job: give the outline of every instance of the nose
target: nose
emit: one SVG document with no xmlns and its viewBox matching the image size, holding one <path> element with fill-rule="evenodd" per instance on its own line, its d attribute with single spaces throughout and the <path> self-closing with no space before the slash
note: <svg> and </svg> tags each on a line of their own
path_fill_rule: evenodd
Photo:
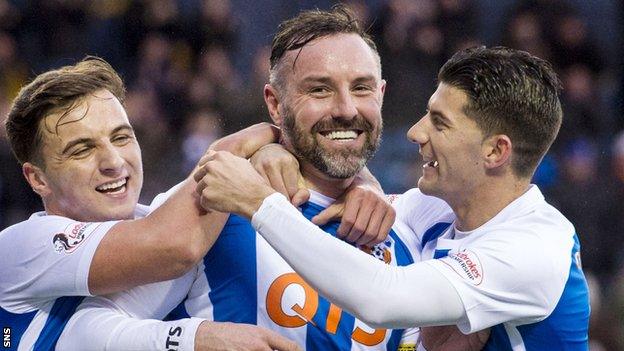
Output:
<svg viewBox="0 0 624 351">
<path fill-rule="evenodd" d="M 121 150 L 113 145 L 107 142 L 100 151 L 99 159 L 99 165 L 101 173 L 107 175 L 111 176 L 115 176 L 121 173 L 125 161 L 121 154 Z"/>
<path fill-rule="evenodd" d="M 335 97 L 333 101 L 332 112 L 332 117 L 338 119 L 351 119 L 355 118 L 358 114 L 358 110 L 356 104 L 352 95 L 348 92 L 339 92 Z"/>
<path fill-rule="evenodd" d="M 409 129 L 407 133 L 407 137 L 411 142 L 419 144 L 421 146 L 427 143 L 428 139 L 428 136 L 424 127 L 426 116 L 424 116 Z"/>
</svg>

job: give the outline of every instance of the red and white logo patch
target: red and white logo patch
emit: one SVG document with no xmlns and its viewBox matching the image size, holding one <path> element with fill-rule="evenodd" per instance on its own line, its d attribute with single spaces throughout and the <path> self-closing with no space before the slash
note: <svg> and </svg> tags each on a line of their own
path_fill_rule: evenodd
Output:
<svg viewBox="0 0 624 351">
<path fill-rule="evenodd" d="M 468 250 L 464 250 L 459 252 L 453 252 L 449 253 L 448 258 L 442 261 L 447 264 L 460 276 L 475 285 L 481 284 L 483 277 L 483 268 L 477 254 Z"/>
<path fill-rule="evenodd" d="M 92 223 L 77 223 L 62 233 L 58 233 L 54 235 L 52 241 L 55 251 L 60 254 L 64 252 L 68 254 L 74 252 L 80 244 L 84 241 L 85 237 L 85 232 Z"/>
<path fill-rule="evenodd" d="M 385 196 L 387 197 L 386 198 L 389 203 L 392 204 L 398 199 L 400 195 L 398 194 L 390 194 Z"/>
</svg>

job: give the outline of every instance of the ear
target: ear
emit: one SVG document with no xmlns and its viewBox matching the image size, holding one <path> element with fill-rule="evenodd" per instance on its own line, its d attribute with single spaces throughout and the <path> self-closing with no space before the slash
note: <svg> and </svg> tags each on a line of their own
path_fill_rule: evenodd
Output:
<svg viewBox="0 0 624 351">
<path fill-rule="evenodd" d="M 45 174 L 41 168 L 29 162 L 27 162 L 22 165 L 22 172 L 26 180 L 30 185 L 34 192 L 42 197 L 46 197 L 52 192 L 47 181 Z"/>
<path fill-rule="evenodd" d="M 501 134 L 497 134 L 486 139 L 483 144 L 484 164 L 487 169 L 495 169 L 500 167 L 507 163 L 510 160 L 512 151 L 512 144 L 511 140 L 507 135 Z"/>
<path fill-rule="evenodd" d="M 264 99 L 268 109 L 271 118 L 274 123 L 278 126 L 282 126 L 283 119 L 279 112 L 280 102 L 276 89 L 270 84 L 266 84 L 263 91 L 264 93 Z"/>
<path fill-rule="evenodd" d="M 381 103 L 383 106 L 384 95 L 385 97 L 386 84 L 386 80 L 382 79 L 381 82 L 380 90 L 381 92 Z"/>
</svg>

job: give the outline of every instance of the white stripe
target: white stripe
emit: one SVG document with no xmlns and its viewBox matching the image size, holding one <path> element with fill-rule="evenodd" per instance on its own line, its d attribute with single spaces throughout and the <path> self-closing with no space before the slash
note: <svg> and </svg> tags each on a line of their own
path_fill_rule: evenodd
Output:
<svg viewBox="0 0 624 351">
<path fill-rule="evenodd" d="M 513 351 L 526 351 L 526 349 L 521 335 L 517 328 L 507 323 L 504 323 L 504 326 L 510 341 L 511 347 Z"/>
</svg>

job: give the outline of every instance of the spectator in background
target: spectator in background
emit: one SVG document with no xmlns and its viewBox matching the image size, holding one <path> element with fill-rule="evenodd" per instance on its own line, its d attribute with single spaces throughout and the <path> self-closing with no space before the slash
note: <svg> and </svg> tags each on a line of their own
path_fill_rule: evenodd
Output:
<svg viewBox="0 0 624 351">
<path fill-rule="evenodd" d="M 210 145 L 222 136 L 222 128 L 221 126 L 222 118 L 219 114 L 209 110 L 200 110 L 190 114 L 186 123 L 181 141 L 182 161 L 181 174 L 187 174 L 191 172 Z"/>
<path fill-rule="evenodd" d="M 618 245 L 615 236 L 605 234 L 615 232 L 613 220 L 608 218 L 608 214 L 610 205 L 603 200 L 607 197 L 606 176 L 603 172 L 599 172 L 600 166 L 598 147 L 591 139 L 581 138 L 571 141 L 565 148 L 561 162 L 561 178 L 552 189 L 549 198 L 564 215 L 575 220 L 575 227 L 583 248 L 583 268 L 593 273 L 604 282 L 615 272 L 617 255 L 612 249 Z"/>
</svg>

